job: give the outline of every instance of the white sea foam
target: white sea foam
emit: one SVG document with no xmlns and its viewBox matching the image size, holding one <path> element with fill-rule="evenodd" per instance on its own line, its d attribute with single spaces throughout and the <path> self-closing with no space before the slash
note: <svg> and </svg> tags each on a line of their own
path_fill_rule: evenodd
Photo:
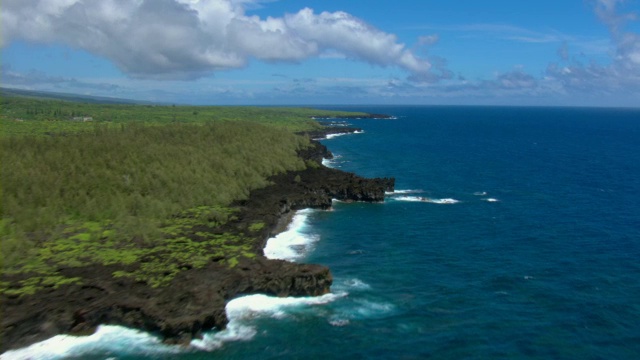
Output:
<svg viewBox="0 0 640 360">
<path fill-rule="evenodd" d="M 287 316 L 288 310 L 298 307 L 298 308 L 311 305 L 323 305 L 331 302 L 346 295 L 345 293 L 336 294 L 329 293 L 324 295 L 315 297 L 276 297 L 259 294 L 244 296 L 233 300 L 228 303 L 226 309 L 226 313 L 230 320 L 248 319 L 264 315 L 275 318 L 282 318 Z"/>
<path fill-rule="evenodd" d="M 353 134 L 360 134 L 364 133 L 364 130 L 359 130 L 352 132 L 340 133 L 328 134 L 326 135 L 326 139 L 330 139 L 341 136 Z"/>
<path fill-rule="evenodd" d="M 343 160 L 339 160 L 343 157 L 340 155 L 333 155 L 335 156 L 331 159 L 329 159 L 323 158 L 322 162 L 322 166 L 323 165 L 330 168 L 340 167 L 337 165 L 340 164 L 344 162 Z"/>
<path fill-rule="evenodd" d="M 257 294 L 258 295 L 250 295 L 231 300 L 227 305 L 225 310 L 229 322 L 225 330 L 217 332 L 211 332 L 204 335 L 202 339 L 192 340 L 191 345 L 199 349 L 209 351 L 217 349 L 224 345 L 224 343 L 232 341 L 244 341 L 251 340 L 257 332 L 256 328 L 252 324 L 251 320 L 260 317 L 269 317 L 278 319 L 286 317 L 298 310 L 305 310 L 312 306 L 318 306 L 334 301 L 339 298 L 346 296 L 346 294 L 333 294 L 331 293 L 316 297 L 294 297 L 280 298 Z"/>
<path fill-rule="evenodd" d="M 333 288 L 342 292 L 349 293 L 355 290 L 367 290 L 372 289 L 370 285 L 357 278 L 348 278 L 333 284 Z"/>
<path fill-rule="evenodd" d="M 147 333 L 119 326 L 99 326 L 94 334 L 87 336 L 58 335 L 49 339 L 24 348 L 6 352 L 0 355 L 0 359 L 4 360 L 41 359 L 60 359 L 67 358 L 72 356 L 78 358 L 92 354 L 101 353 L 134 356 L 146 356 L 175 354 L 186 351 L 182 348 L 163 344 L 160 339 Z"/>
<path fill-rule="evenodd" d="M 397 190 L 396 188 L 396 190 L 389 192 L 385 192 L 385 195 L 395 195 L 402 194 L 421 193 L 425 191 L 418 189 L 411 189 Z"/>
<path fill-rule="evenodd" d="M 399 196 L 394 198 L 396 199 L 394 200 L 402 201 L 417 202 L 421 202 L 423 198 L 422 197 L 414 196 Z"/>
<path fill-rule="evenodd" d="M 400 201 L 419 202 L 424 202 L 438 204 L 455 204 L 460 202 L 461 201 L 451 198 L 445 198 L 437 199 L 425 197 L 413 196 L 400 196 L 395 198 L 395 199 Z"/>
<path fill-rule="evenodd" d="M 484 191 L 480 191 L 478 192 L 474 192 L 473 195 L 478 196 L 486 196 L 487 194 L 488 193 Z"/>
<path fill-rule="evenodd" d="M 209 332 L 204 334 L 201 339 L 195 339 L 191 341 L 190 345 L 198 350 L 211 351 L 221 348 L 226 343 L 236 341 L 247 341 L 252 339 L 257 333 L 256 328 L 250 325 L 246 325 L 236 321 L 230 321 L 224 330 L 217 332 Z"/>
<path fill-rule="evenodd" d="M 497 202 L 501 201 L 495 198 L 485 198 L 481 200 L 483 200 L 489 202 Z"/>
<path fill-rule="evenodd" d="M 297 211 L 287 229 L 287 230 L 268 240 L 264 249 L 264 256 L 270 259 L 280 259 L 294 262 L 301 259 L 309 252 L 312 247 L 314 242 L 318 241 L 318 236 L 303 232 L 307 227 L 306 222 L 310 213 L 314 210 L 311 209 L 306 209 Z"/>
<path fill-rule="evenodd" d="M 329 317 L 328 322 L 334 326 L 348 326 L 353 320 L 374 319 L 378 319 L 386 317 L 392 314 L 396 311 L 396 307 L 392 304 L 384 301 L 373 301 L 368 299 L 356 298 L 348 301 L 341 306 L 336 308 Z"/>
<path fill-rule="evenodd" d="M 391 312 L 394 311 L 395 307 L 393 304 L 385 302 L 378 302 L 367 300 L 361 299 L 355 300 L 359 305 L 355 310 L 357 317 L 369 319 L 370 318 L 379 318 L 385 316 Z"/>
<path fill-rule="evenodd" d="M 459 203 L 459 200 L 458 200 L 451 198 L 433 199 L 426 198 L 426 200 L 424 201 L 439 204 L 454 204 Z"/>
<path fill-rule="evenodd" d="M 326 135 L 326 139 L 332 139 L 336 137 L 342 136 L 350 134 L 351 133 L 336 133 L 334 134 L 328 134 Z"/>
</svg>

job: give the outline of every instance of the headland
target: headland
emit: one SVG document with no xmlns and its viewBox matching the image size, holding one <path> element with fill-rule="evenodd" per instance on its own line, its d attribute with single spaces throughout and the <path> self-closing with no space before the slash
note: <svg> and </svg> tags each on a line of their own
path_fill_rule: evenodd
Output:
<svg viewBox="0 0 640 360">
<path fill-rule="evenodd" d="M 121 325 L 157 334 L 167 343 L 186 344 L 206 331 L 213 329 L 224 329 L 228 321 L 225 314 L 225 306 L 228 301 L 241 295 L 258 293 L 277 296 L 316 296 L 329 292 L 332 281 L 331 270 L 322 265 L 293 263 L 280 260 L 271 260 L 261 255 L 267 239 L 284 230 L 295 210 L 307 208 L 328 209 L 333 200 L 376 202 L 383 201 L 385 192 L 394 190 L 394 178 L 366 179 L 354 174 L 321 166 L 322 158 L 332 158 L 331 154 L 325 146 L 313 140 L 311 146 L 297 152 L 309 165 L 305 170 L 284 172 L 269 178 L 271 185 L 252 191 L 246 200 L 236 201 L 232 206 L 236 211 L 230 220 L 216 226 L 199 225 L 184 234 L 192 245 L 203 241 L 202 234 L 233 234 L 240 237 L 253 239 L 250 245 L 256 257 L 239 257 L 231 267 L 226 260 L 213 258 L 201 267 L 183 266 L 168 285 L 155 287 L 131 277 L 113 277 L 114 272 L 131 270 L 144 264 L 134 263 L 126 266 L 95 264 L 88 266 L 56 269 L 68 278 L 82 277 L 82 283 L 49 287 L 30 295 L 1 295 L 3 313 L 0 327 L 0 352 L 27 346 L 59 334 L 89 335 L 101 324 Z M 355 132 L 359 129 L 327 127 L 307 134 L 312 138 L 320 138 L 330 134 Z M 16 281 L 11 276 L 3 274 L 3 281 Z"/>
</svg>

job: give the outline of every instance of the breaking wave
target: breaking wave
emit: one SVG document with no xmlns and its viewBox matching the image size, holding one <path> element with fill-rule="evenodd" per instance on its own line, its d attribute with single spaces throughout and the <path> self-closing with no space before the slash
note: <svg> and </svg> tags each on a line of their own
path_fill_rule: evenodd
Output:
<svg viewBox="0 0 640 360">
<path fill-rule="evenodd" d="M 4 360 L 61 359 L 72 357 L 80 358 L 89 355 L 94 356 L 104 354 L 104 359 L 114 355 L 147 356 L 152 356 L 172 354 L 176 354 L 187 351 L 183 348 L 163 344 L 160 339 L 148 333 L 119 326 L 98 326 L 95 333 L 89 336 L 58 335 L 49 339 L 24 348 L 6 352 L 0 355 L 0 359 Z"/>
<path fill-rule="evenodd" d="M 297 211 L 291 222 L 287 228 L 287 230 L 268 240 L 264 249 L 264 254 L 266 258 L 285 260 L 293 262 L 300 260 L 312 249 L 313 245 L 318 239 L 317 235 L 307 233 L 306 230 L 308 227 L 307 222 L 308 216 L 314 211 L 311 209 Z"/>
<path fill-rule="evenodd" d="M 418 193 L 422 193 L 425 191 L 418 189 L 408 189 L 404 190 L 396 190 L 389 192 L 385 192 L 385 195 L 393 196 L 394 195 L 407 194 Z"/>
<path fill-rule="evenodd" d="M 316 297 L 291 297 L 281 298 L 258 294 L 245 296 L 231 300 L 226 307 L 226 314 L 229 321 L 226 329 L 218 332 L 210 332 L 205 334 L 202 339 L 196 339 L 191 342 L 191 346 L 201 350 L 210 351 L 218 349 L 224 345 L 224 343 L 234 341 L 246 341 L 250 340 L 257 334 L 257 330 L 252 320 L 256 318 L 269 318 L 281 319 L 293 315 L 296 311 L 307 312 L 314 306 L 324 305 L 342 297 L 346 296 L 346 294 L 336 294 L 331 293 Z"/>
<path fill-rule="evenodd" d="M 340 136 L 344 136 L 349 134 L 351 133 L 335 133 L 333 134 L 327 134 L 325 138 L 326 139 L 332 139 Z"/>
<path fill-rule="evenodd" d="M 338 168 L 342 166 L 340 165 L 348 161 L 343 160 L 341 155 L 334 155 L 333 159 L 329 159 L 323 158 L 322 162 L 322 166 L 323 165 L 330 168 Z"/>
<path fill-rule="evenodd" d="M 342 133 L 327 134 L 325 138 L 328 139 L 330 139 L 341 136 L 355 134 L 361 134 L 365 132 L 362 130 L 358 130 L 358 131 Z"/>
<path fill-rule="evenodd" d="M 455 204 L 460 202 L 461 201 L 451 198 L 445 198 L 437 199 L 425 197 L 415 196 L 400 196 L 393 198 L 398 201 L 418 202 L 422 202 L 438 204 Z"/>
</svg>

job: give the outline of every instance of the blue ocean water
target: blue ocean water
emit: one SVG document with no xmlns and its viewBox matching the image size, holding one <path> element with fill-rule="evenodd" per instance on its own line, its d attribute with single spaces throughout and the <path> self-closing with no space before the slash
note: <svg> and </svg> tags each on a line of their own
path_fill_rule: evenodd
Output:
<svg viewBox="0 0 640 360">
<path fill-rule="evenodd" d="M 291 231 L 290 243 L 299 251 L 294 261 L 321 263 L 330 267 L 334 275 L 333 295 L 312 299 L 283 300 L 253 297 L 252 304 L 237 304 L 232 310 L 237 318 L 225 333 L 213 333 L 194 349 L 176 350 L 145 338 L 129 337 L 126 348 L 113 347 L 118 340 L 98 340 L 85 350 L 65 351 L 64 356 L 91 358 L 274 359 L 278 358 L 407 359 L 640 359 L 640 110 L 608 109 L 477 107 L 350 107 L 345 109 L 395 115 L 393 120 L 349 120 L 365 132 L 322 140 L 338 157 L 327 164 L 368 177 L 396 176 L 396 190 L 381 204 L 335 203 L 332 211 L 306 211 L 299 214 Z"/>
</svg>

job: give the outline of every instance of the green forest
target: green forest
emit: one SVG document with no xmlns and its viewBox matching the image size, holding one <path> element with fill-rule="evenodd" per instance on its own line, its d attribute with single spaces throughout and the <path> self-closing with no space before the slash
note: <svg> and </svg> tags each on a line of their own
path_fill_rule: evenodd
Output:
<svg viewBox="0 0 640 360">
<path fill-rule="evenodd" d="M 343 113 L 297 108 L 201 107 L 95 104 L 13 97 L 2 98 L 1 175 L 1 210 L 0 234 L 2 242 L 2 273 L 20 279 L 19 283 L 1 282 L 0 291 L 17 295 L 33 293 L 44 287 L 80 282 L 80 278 L 63 277 L 57 270 L 62 267 L 80 267 L 93 264 L 110 265 L 142 264 L 127 271 L 115 271 L 113 276 L 130 276 L 154 286 L 165 285 L 181 269 L 201 266 L 215 257 L 233 267 L 241 256 L 253 257 L 247 241 L 236 234 L 218 234 L 200 233 L 197 237 L 184 235 L 201 225 L 218 226 L 234 216 L 233 201 L 246 198 L 252 190 L 268 185 L 268 177 L 281 172 L 304 169 L 308 165 L 296 155 L 298 150 L 309 146 L 309 138 L 294 133 L 320 127 L 310 116 L 339 116 Z M 256 223 L 252 227 L 258 230 L 262 224 Z"/>
<path fill-rule="evenodd" d="M 9 96 L 3 96 L 0 101 L 3 136 L 14 135 L 32 135 L 65 132 L 91 131 L 96 123 L 111 127 L 122 124 L 141 123 L 148 125 L 162 125 L 171 123 L 190 124 L 203 124 L 213 122 L 235 121 L 240 120 L 260 123 L 264 125 L 271 125 L 293 131 L 313 130 L 321 126 L 311 117 L 328 117 L 346 115 L 366 115 L 362 113 L 330 111 L 307 108 L 258 107 L 248 106 L 169 106 L 130 104 L 99 104 Z"/>
</svg>

